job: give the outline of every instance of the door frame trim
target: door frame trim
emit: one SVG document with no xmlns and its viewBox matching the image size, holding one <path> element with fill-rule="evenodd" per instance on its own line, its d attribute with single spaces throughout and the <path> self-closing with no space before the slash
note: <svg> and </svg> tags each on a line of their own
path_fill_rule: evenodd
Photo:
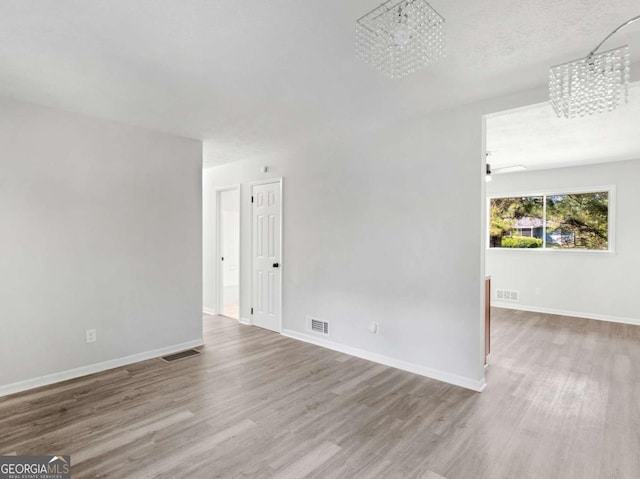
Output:
<svg viewBox="0 0 640 479">
<path fill-rule="evenodd" d="M 283 189 L 284 177 L 267 179 L 255 181 L 248 183 L 250 187 L 250 196 L 254 197 L 254 187 L 269 184 L 279 184 L 280 196 L 280 206 L 279 210 L 280 216 L 280 236 L 279 259 L 280 265 L 284 264 L 283 257 L 284 229 L 284 212 L 283 208 L 284 202 Z M 249 260 L 250 266 L 250 279 L 249 283 L 250 299 L 252 306 L 254 301 L 253 266 L 254 236 L 253 213 L 253 204 L 251 204 L 250 250 L 250 256 Z M 279 297 L 280 311 L 278 327 L 278 333 L 282 335 L 283 327 L 283 318 L 284 314 L 283 299 L 283 266 L 280 267 L 279 288 Z M 253 315 L 249 314 L 249 323 L 253 326 Z"/>
<path fill-rule="evenodd" d="M 241 184 L 236 184 L 223 187 L 215 188 L 215 195 L 216 203 L 215 222 L 216 226 L 215 239 L 216 244 L 215 270 L 216 279 L 215 284 L 217 285 L 215 293 L 216 305 L 216 310 L 214 314 L 221 315 L 223 311 L 223 303 L 222 305 L 223 296 L 222 292 L 223 288 L 223 269 L 220 259 L 222 255 L 222 251 L 221 242 L 222 238 L 221 207 L 221 193 L 229 191 L 237 191 L 239 203 L 239 243 L 238 247 L 239 255 L 239 275 L 241 274 L 242 268 L 242 256 L 241 252 L 242 236 L 242 205 Z M 240 311 L 241 305 L 241 298 L 242 282 L 240 279 L 239 284 L 239 293 L 238 298 Z M 238 314 L 238 321 L 240 321 L 241 314 Z"/>
</svg>

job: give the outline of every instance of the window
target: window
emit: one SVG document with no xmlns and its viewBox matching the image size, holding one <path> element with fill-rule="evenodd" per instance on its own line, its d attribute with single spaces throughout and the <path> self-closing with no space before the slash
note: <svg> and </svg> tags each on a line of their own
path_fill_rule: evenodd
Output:
<svg viewBox="0 0 640 479">
<path fill-rule="evenodd" d="M 496 197 L 490 199 L 489 244 L 490 248 L 500 248 L 607 251 L 611 251 L 610 199 L 612 188 L 603 189 L 598 191 L 578 192 L 566 192 L 524 196 Z"/>
</svg>

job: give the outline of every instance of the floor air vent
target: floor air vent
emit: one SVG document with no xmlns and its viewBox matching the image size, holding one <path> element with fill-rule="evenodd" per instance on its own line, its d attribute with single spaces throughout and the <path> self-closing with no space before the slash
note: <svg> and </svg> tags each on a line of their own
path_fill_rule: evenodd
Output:
<svg viewBox="0 0 640 479">
<path fill-rule="evenodd" d="M 311 317 L 307 317 L 308 326 L 308 330 L 311 332 L 324 335 L 329 335 L 329 322 Z"/>
<path fill-rule="evenodd" d="M 184 359 L 201 354 L 201 351 L 196 350 L 192 349 L 188 350 L 162 357 L 160 359 L 168 363 L 174 362 L 179 360 Z"/>
<path fill-rule="evenodd" d="M 517 291 L 505 290 L 500 289 L 496 290 L 496 299 L 500 301 L 520 302 L 519 301 L 519 292 Z"/>
</svg>

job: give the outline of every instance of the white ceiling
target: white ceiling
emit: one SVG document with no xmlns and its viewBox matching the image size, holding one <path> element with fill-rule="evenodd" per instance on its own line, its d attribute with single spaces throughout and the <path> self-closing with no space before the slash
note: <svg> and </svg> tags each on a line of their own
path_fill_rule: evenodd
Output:
<svg viewBox="0 0 640 479">
<path fill-rule="evenodd" d="M 487 151 L 491 153 L 488 159 L 493 171 L 499 173 L 499 169 L 517 165 L 521 165 L 529 169 L 544 169 L 578 165 L 640 159 L 640 82 L 633 83 L 629 91 L 629 103 L 614 111 L 582 118 L 568 119 L 558 118 L 549 103 L 498 113 L 487 118 Z"/>
<path fill-rule="evenodd" d="M 586 55 L 612 28 L 640 12 L 639 0 L 533 0 L 522 3 L 511 0 L 431 0 L 432 4 L 447 20 L 448 57 L 440 63 L 402 80 L 391 80 L 354 58 L 354 20 L 377 5 L 381 0 L 243 0 L 2 0 L 0 7 L 0 95 L 7 96 L 204 140 L 206 165 L 264 155 L 357 130 L 379 127 L 446 107 L 544 85 L 549 66 Z M 633 55 L 640 59 L 640 29 L 633 27 L 619 35 L 612 44 L 631 43 Z"/>
</svg>

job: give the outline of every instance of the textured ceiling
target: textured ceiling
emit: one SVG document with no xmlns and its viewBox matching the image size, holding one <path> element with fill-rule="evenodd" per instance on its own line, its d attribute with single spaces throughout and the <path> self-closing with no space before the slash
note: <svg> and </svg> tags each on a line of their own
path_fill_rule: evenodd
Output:
<svg viewBox="0 0 640 479">
<path fill-rule="evenodd" d="M 569 120 L 557 117 L 551 107 L 547 103 L 496 114 L 487 118 L 487 149 L 491 154 L 488 160 L 494 171 L 499 172 L 500 168 L 521 165 L 529 169 L 544 169 L 576 165 L 640 159 L 640 83 L 634 83 L 629 92 L 629 103 L 612 112 Z"/>
<path fill-rule="evenodd" d="M 1 0 L 0 5 L 0 95 L 7 96 L 205 140 L 205 165 L 263 155 L 362 129 L 379 127 L 441 108 L 544 85 L 549 66 L 586 55 L 612 28 L 640 12 L 639 0 L 535 0 L 524 2 L 509 0 L 433 0 L 432 4 L 447 20 L 448 56 L 444 61 L 402 80 L 391 80 L 357 60 L 354 54 L 355 19 L 377 5 L 378 0 L 329 0 L 318 2 L 295 0 L 222 0 Z M 640 29 L 634 26 L 610 42 L 610 46 L 631 42 L 634 61 L 640 57 Z"/>
</svg>

